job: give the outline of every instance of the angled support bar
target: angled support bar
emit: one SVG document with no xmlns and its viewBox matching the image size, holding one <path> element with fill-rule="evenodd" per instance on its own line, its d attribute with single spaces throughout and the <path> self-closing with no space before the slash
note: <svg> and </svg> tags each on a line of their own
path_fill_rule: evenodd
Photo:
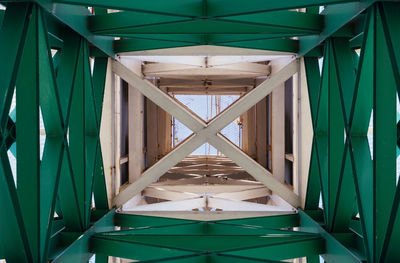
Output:
<svg viewBox="0 0 400 263">
<path fill-rule="evenodd" d="M 203 121 L 175 101 L 168 95 L 149 82 L 142 79 L 133 72 L 119 62 L 113 62 L 113 71 L 144 95 L 180 121 L 193 131 L 193 135 L 154 165 L 144 172 L 138 180 L 126 188 L 114 199 L 114 203 L 117 207 L 122 205 L 159 178 L 171 168 L 204 143 L 208 141 L 259 181 L 273 191 L 280 195 L 286 201 L 296 208 L 300 205 L 299 197 L 288 188 L 273 177 L 272 174 L 218 133 L 223 128 L 258 102 L 298 71 L 298 60 L 294 60 L 285 67 L 238 101 L 217 117 L 208 125 Z"/>
</svg>

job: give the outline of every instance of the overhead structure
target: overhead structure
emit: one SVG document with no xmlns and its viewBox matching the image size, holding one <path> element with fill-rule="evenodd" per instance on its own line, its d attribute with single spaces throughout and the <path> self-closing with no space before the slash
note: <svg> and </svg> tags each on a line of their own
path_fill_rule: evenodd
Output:
<svg viewBox="0 0 400 263">
<path fill-rule="evenodd" d="M 400 243 L 400 191 L 398 167 L 400 118 L 398 100 L 400 88 L 400 5 L 399 1 L 353 0 L 249 1 L 233 0 L 117 0 L 34 0 L 28 1 L 0 0 L 0 236 L 0 262 L 225 262 L 333 262 L 400 262 L 397 248 Z M 193 108 L 180 100 L 184 97 L 206 96 L 204 102 L 215 104 Z M 231 141 L 225 130 L 234 124 L 238 143 Z M 205 144 L 218 154 L 198 154 L 198 148 Z M 231 105 L 222 105 L 224 95 L 233 97 Z M 184 128 L 185 136 L 177 139 L 177 125 Z M 200 116 L 206 110 L 207 118 Z"/>
</svg>

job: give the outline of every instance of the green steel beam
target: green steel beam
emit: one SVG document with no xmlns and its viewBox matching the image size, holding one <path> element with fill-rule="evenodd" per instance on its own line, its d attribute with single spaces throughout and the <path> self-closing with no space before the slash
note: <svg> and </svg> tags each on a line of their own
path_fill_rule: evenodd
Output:
<svg viewBox="0 0 400 263">
<path fill-rule="evenodd" d="M 70 246 L 65 249 L 58 255 L 55 258 L 52 262 L 56 263 L 67 262 L 87 262 L 93 254 L 88 251 L 89 244 L 89 240 L 91 236 L 99 232 L 108 231 L 114 229 L 113 222 L 113 218 L 115 213 L 115 209 L 111 210 L 103 217 L 92 226 L 85 232 L 80 235 L 78 239 L 75 240 Z"/>
<path fill-rule="evenodd" d="M 300 37 L 300 46 L 298 55 L 301 56 L 306 55 L 316 47 L 324 42 L 328 38 L 334 34 L 342 28 L 348 23 L 354 19 L 363 12 L 375 2 L 375 0 L 367 0 L 354 3 L 347 3 L 329 6 L 325 8 L 324 12 L 325 16 L 325 26 L 323 30 L 319 35 L 311 36 Z"/>
<path fill-rule="evenodd" d="M 352 166 L 349 152 L 348 154 L 350 136 L 346 136 L 347 143 L 340 145 L 344 140 L 343 136 L 338 136 L 337 141 L 330 145 L 330 150 L 332 155 L 337 155 L 331 162 L 331 168 L 340 163 L 342 164 L 340 168 L 337 183 L 337 190 L 331 187 L 330 190 L 335 192 L 331 196 L 333 205 L 331 213 L 331 219 L 329 227 L 333 232 L 344 232 L 348 231 L 349 224 L 353 213 L 353 209 L 355 201 L 355 189 L 352 174 Z M 340 126 L 340 130 L 336 131 L 339 135 L 344 128 L 348 134 L 349 129 L 349 119 L 353 98 L 355 82 L 355 74 L 356 70 L 353 63 L 352 55 L 353 51 L 351 50 L 348 38 L 332 38 L 332 44 L 333 66 L 336 74 L 330 76 L 337 79 L 338 89 L 339 100 L 341 105 L 341 116 L 337 116 L 337 120 L 341 124 L 336 124 L 330 120 L 330 126 Z M 341 151 L 345 151 L 340 158 Z"/>
<path fill-rule="evenodd" d="M 253 0 L 247 1 L 245 5 L 239 0 L 209 0 L 205 1 L 201 0 L 193 0 L 189 1 L 181 0 L 174 0 L 166 2 L 162 0 L 157 0 L 150 2 L 142 0 L 133 2 L 128 0 L 122 0 L 117 2 L 109 0 L 57 0 L 57 2 L 62 3 L 87 6 L 101 7 L 113 9 L 136 11 L 159 14 L 168 14 L 185 17 L 216 17 L 255 13 L 279 10 L 302 8 L 306 7 L 351 2 L 356 2 L 351 0 L 303 0 L 294 2 L 290 0 L 286 0 L 277 2 L 266 2 L 262 0 Z"/>
<path fill-rule="evenodd" d="M 82 43 L 81 38 L 73 32 L 66 30 L 63 36 L 66 40 L 64 48 L 60 52 L 59 64 L 57 74 L 57 85 L 60 96 L 60 101 L 63 119 L 65 123 L 65 128 L 69 127 L 69 117 L 71 112 L 72 96 L 77 76 L 78 61 L 80 57 Z M 84 216 L 80 208 L 81 204 L 79 202 L 76 185 L 76 181 L 72 167 L 70 151 L 68 147 L 66 147 L 63 159 L 60 182 L 59 195 L 60 204 L 66 226 L 71 231 L 84 231 L 83 215 Z M 69 145 L 66 141 L 65 145 Z"/>
<path fill-rule="evenodd" d="M 104 92 L 108 62 L 108 58 L 95 58 L 94 64 L 93 75 L 93 95 L 95 102 L 97 123 L 97 127 L 96 131 L 99 135 L 100 127 L 100 119 L 101 121 Z M 95 205 L 96 209 L 108 209 L 109 208 L 105 178 L 102 155 L 101 146 L 99 140 L 97 143 L 97 148 L 94 172 L 93 191 L 95 201 Z"/>
<path fill-rule="evenodd" d="M 315 129 L 317 122 L 317 118 L 319 99 L 321 86 L 320 85 L 321 81 L 321 77 L 319 67 L 319 63 L 317 58 L 311 58 L 305 57 L 304 62 L 306 73 L 308 91 L 310 104 L 310 108 L 313 127 L 315 135 Z M 309 173 L 309 178 L 307 184 L 307 190 L 305 206 L 306 210 L 317 210 L 319 206 L 319 202 L 321 190 L 320 169 L 319 164 L 319 160 L 316 145 L 316 136 L 314 135 L 310 162 Z"/>
<path fill-rule="evenodd" d="M 380 9 L 382 17 L 382 22 L 385 27 L 386 39 L 391 60 L 391 65 L 393 69 L 396 81 L 397 92 L 399 92 L 400 86 L 399 76 L 400 62 L 400 55 L 397 47 L 400 45 L 400 39 L 396 31 L 400 22 L 398 14 L 400 7 L 397 3 L 384 3 Z M 399 261 L 400 258 L 396 244 L 399 244 L 400 240 L 400 184 L 397 184 L 397 188 L 391 211 L 390 219 L 387 230 L 381 258 L 381 262 Z"/>
<path fill-rule="evenodd" d="M 29 18 L 32 7 L 28 4 L 14 4 L 9 4 L 4 17 L 0 33 L 2 41 L 0 41 L 0 56 L 2 63 L 0 83 L 1 100 L 0 105 L 1 116 L 0 121 L 1 140 L 0 149 L 0 205 L 3 211 L 6 211 L 7 216 L 0 216 L 0 230 L 2 234 L 0 238 L 0 245 L 3 251 L 2 256 L 8 260 L 18 262 L 32 261 L 33 259 L 29 244 L 27 231 L 22 216 L 22 210 L 17 193 L 8 157 L 6 151 L 5 138 L 5 133 L 12 96 L 14 90 L 16 78 L 24 45 L 29 22 Z"/>
<path fill-rule="evenodd" d="M 394 51 L 392 46 L 388 45 L 390 36 L 385 19 L 385 13 L 380 3 L 369 9 L 364 36 L 356 85 L 356 89 L 351 118 L 352 122 L 350 132 L 352 139 L 352 160 L 354 164 L 354 176 L 358 200 L 358 204 L 367 254 L 369 262 L 381 262 L 381 258 L 393 208 L 392 205 L 395 199 L 396 183 L 396 87 L 399 87 L 399 72 L 393 68 L 392 63 Z M 371 160 L 367 138 L 367 132 L 370 118 L 370 114 L 373 109 L 373 159 Z"/>
<path fill-rule="evenodd" d="M 26 228 L 31 251 L 34 262 L 42 262 L 43 252 L 43 233 L 48 228 L 43 228 L 42 213 L 46 214 L 46 210 L 42 209 L 41 202 L 42 195 L 49 194 L 41 191 L 40 160 L 39 127 L 39 89 L 42 81 L 40 73 L 42 69 L 40 63 L 46 63 L 43 51 L 47 51 L 43 44 L 43 27 L 37 6 L 33 5 L 26 38 L 27 43 L 24 48 L 16 84 L 16 102 L 18 106 L 16 114 L 17 114 L 18 125 L 16 130 L 18 151 L 17 152 L 17 190 L 19 199 Z"/>
<path fill-rule="evenodd" d="M 90 32 L 87 26 L 87 19 L 90 14 L 89 10 L 85 7 L 69 5 L 60 4 L 56 4 L 49 0 L 34 0 L 49 13 L 62 23 L 66 25 L 86 39 L 89 42 L 98 48 L 111 57 L 114 57 L 114 53 L 112 48 L 113 38 L 104 36 L 96 36 Z"/>
<path fill-rule="evenodd" d="M 104 233 L 104 235 L 118 235 L 122 236 L 123 235 L 127 236 L 132 235 L 138 236 L 153 235 L 183 235 L 187 234 L 194 235 L 202 235 L 225 236 L 229 235 L 246 236 L 263 236 L 267 237 L 272 236 L 286 236 L 290 237 L 295 236 L 307 236 L 314 235 L 306 232 L 283 230 L 279 229 L 261 228 L 259 226 L 241 225 L 228 225 L 209 222 L 196 222 L 198 223 L 193 223 L 177 225 L 171 225 L 134 229 L 123 230 L 111 233 Z"/>
<path fill-rule="evenodd" d="M 310 217 L 305 211 L 299 210 L 300 222 L 300 229 L 303 231 L 319 233 L 325 241 L 325 251 L 322 255 L 326 262 L 341 262 L 345 263 L 350 262 L 364 262 L 365 258 L 356 251 L 348 248 L 341 243 L 333 236 L 329 233 L 323 228 L 322 228 L 320 224 Z"/>
<path fill-rule="evenodd" d="M 173 225 L 190 224 L 196 223 L 199 221 L 181 219 L 167 218 L 150 216 L 134 215 L 119 213 L 117 213 L 114 218 L 114 222 L 116 226 L 120 226 L 126 228 L 146 228 L 160 226 L 168 226 Z"/>
<path fill-rule="evenodd" d="M 244 33 L 249 34 L 253 33 L 272 34 L 284 33 L 288 34 L 317 33 L 321 31 L 323 27 L 323 16 L 289 11 L 278 11 L 273 12 L 258 14 L 235 16 L 228 17 L 224 19 L 209 19 L 205 20 L 191 19 L 184 19 L 180 17 L 155 14 L 149 14 L 137 12 L 120 12 L 103 15 L 96 15 L 89 18 L 89 27 L 92 32 L 96 34 L 111 34 L 115 35 L 122 34 L 132 34 L 143 33 L 148 34 L 152 33 L 159 34 L 170 34 L 187 33 L 200 34 L 223 33 Z"/>
<path fill-rule="evenodd" d="M 254 248 L 244 249 L 228 252 L 224 252 L 223 255 L 229 255 L 241 258 L 248 259 L 257 259 L 264 260 L 262 259 L 275 260 L 281 260 L 306 257 L 314 255 L 318 255 L 325 252 L 325 247 L 324 240 L 319 237 L 310 237 L 308 238 L 302 238 L 290 240 L 291 241 L 282 239 L 281 243 L 277 242 L 277 243 L 268 245 L 263 247 L 259 246 Z"/>
<path fill-rule="evenodd" d="M 230 253 L 223 251 L 244 250 L 252 250 L 261 247 L 274 246 L 278 244 L 284 244 L 294 242 L 300 242 L 318 239 L 320 238 L 316 235 L 309 235 L 291 236 L 282 234 L 260 235 L 207 235 L 193 235 L 189 234 L 177 235 L 167 235 L 159 234 L 155 235 L 145 234 L 141 235 L 137 234 L 126 234 L 126 235 L 115 233 L 106 233 L 102 234 L 96 234 L 91 240 L 108 240 L 118 242 L 123 242 L 130 243 L 132 247 L 138 244 L 173 249 L 178 249 L 186 251 L 199 252 L 207 252 Z M 296 256 L 291 257 L 289 255 L 288 258 L 295 258 Z M 277 258 L 269 258 L 272 259 L 279 259 Z"/>
<path fill-rule="evenodd" d="M 93 253 L 99 253 L 111 256 L 124 258 L 141 261 L 149 261 L 158 262 L 164 259 L 168 259 L 168 260 L 180 258 L 187 256 L 191 256 L 198 255 L 195 253 L 176 249 L 154 246 L 137 243 L 126 242 L 122 240 L 101 237 L 97 236 L 90 238 L 90 251 Z M 192 242 L 192 240 L 186 239 L 186 242 Z"/>
<path fill-rule="evenodd" d="M 217 224 L 238 225 L 243 226 L 256 227 L 260 227 L 272 229 L 290 228 L 294 227 L 299 226 L 299 218 L 298 214 L 291 214 L 287 215 L 280 215 L 274 216 L 260 217 L 240 219 L 220 220 L 216 221 Z"/>
</svg>

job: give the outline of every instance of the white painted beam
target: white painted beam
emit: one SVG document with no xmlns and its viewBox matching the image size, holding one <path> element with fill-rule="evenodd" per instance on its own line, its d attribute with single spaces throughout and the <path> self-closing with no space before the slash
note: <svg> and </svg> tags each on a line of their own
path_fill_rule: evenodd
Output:
<svg viewBox="0 0 400 263">
<path fill-rule="evenodd" d="M 208 199 L 207 206 L 213 208 L 221 209 L 224 211 L 292 211 L 295 209 L 287 209 L 277 206 L 268 205 L 255 203 L 251 202 L 241 201 L 230 200 L 221 198 L 210 197 L 206 198 Z"/>
<path fill-rule="evenodd" d="M 148 212 L 144 211 L 137 211 L 125 212 L 124 210 L 124 214 L 128 214 L 150 216 L 154 216 L 161 217 L 182 219 L 193 220 L 208 221 L 225 220 L 232 219 L 249 218 L 260 217 L 281 215 L 294 214 L 297 212 L 293 211 L 211 211 L 175 211 L 152 211 Z"/>
<path fill-rule="evenodd" d="M 200 196 L 199 195 L 192 193 L 167 190 L 161 188 L 155 187 L 148 187 L 144 190 L 143 195 L 149 197 L 173 201 L 177 200 L 181 200 L 193 198 L 197 198 Z"/>
<path fill-rule="evenodd" d="M 184 200 L 170 201 L 151 204 L 134 207 L 127 210 L 124 210 L 124 212 L 135 211 L 189 211 L 194 209 L 201 208 L 206 206 L 206 199 L 204 198 L 195 198 L 191 199 Z"/>
<path fill-rule="evenodd" d="M 295 207 L 299 205 L 298 196 L 285 186 L 272 177 L 270 173 L 251 158 L 241 151 L 224 137 L 216 133 L 271 92 L 274 88 L 294 74 L 297 70 L 298 62 L 294 60 L 270 78 L 235 103 L 227 110 L 218 116 L 207 126 L 204 121 L 196 117 L 166 94 L 150 83 L 143 80 L 119 62 L 113 62 L 113 70 L 130 84 L 136 88 L 146 96 L 172 115 L 181 120 L 185 125 L 196 133 L 163 158 L 157 163 L 143 173 L 143 176 L 139 178 L 136 182 L 126 187 L 114 200 L 115 205 L 119 206 L 137 194 L 150 184 L 155 181 L 189 154 L 206 141 L 210 142 L 213 146 L 220 150 L 234 162 L 243 168 L 256 179 L 268 187 L 273 191 L 278 193 L 287 201 Z"/>
<path fill-rule="evenodd" d="M 112 67 L 114 72 L 128 83 L 133 87 L 141 92 L 145 96 L 167 112 L 176 118 L 186 126 L 193 130 L 195 132 L 207 127 L 203 120 L 188 111 L 181 105 L 168 95 L 158 88 L 151 83 L 141 78 L 127 67 L 121 63 L 117 61 L 113 61 Z"/>
<path fill-rule="evenodd" d="M 236 192 L 222 193 L 212 196 L 215 197 L 222 198 L 231 200 L 235 200 L 240 201 L 253 199 L 267 196 L 271 193 L 270 192 L 266 187 L 262 187 L 258 188 Z"/>
<path fill-rule="evenodd" d="M 285 200 L 293 206 L 297 208 L 300 204 L 299 197 L 288 187 L 283 184 L 273 177 L 271 173 L 250 157 L 243 152 L 235 145 L 223 136 L 219 134 L 208 138 L 208 142 L 223 153 L 238 165 L 244 169 L 252 176 L 257 180 L 262 183 L 266 186 L 272 191 L 278 194 Z"/>
<path fill-rule="evenodd" d="M 248 184 L 250 185 L 235 185 L 215 184 L 211 184 L 207 185 L 207 184 L 202 185 L 194 184 L 187 184 L 185 185 L 171 185 L 157 186 L 157 188 L 159 188 L 163 189 L 167 191 L 171 191 L 184 192 L 198 194 L 204 194 L 206 193 L 215 194 L 231 192 L 236 192 L 243 191 L 251 189 L 255 189 L 260 188 L 260 185 Z M 149 186 L 152 187 L 152 185 Z"/>
<path fill-rule="evenodd" d="M 193 135 L 185 141 L 179 145 L 172 151 L 165 156 L 158 162 L 144 172 L 140 178 L 133 183 L 129 185 L 114 198 L 114 205 L 118 207 L 122 205 L 144 189 L 144 188 L 157 180 L 164 174 L 172 167 L 182 160 L 182 159 L 202 145 L 206 141 L 202 137 Z"/>
<path fill-rule="evenodd" d="M 113 174 L 114 176 L 113 147 L 113 131 L 114 127 L 113 122 L 113 102 L 114 76 L 111 69 L 111 59 L 109 59 L 107 66 L 106 77 L 102 110 L 100 129 L 100 142 L 102 150 L 103 165 L 103 169 L 105 178 L 107 193 L 108 203 L 109 207 L 112 207 L 112 200 L 115 195 L 114 179 Z"/>
<path fill-rule="evenodd" d="M 279 71 L 271 75 L 271 77 L 245 95 L 240 99 L 233 104 L 226 110 L 212 120 L 208 126 L 208 129 L 214 133 L 219 131 L 228 125 L 233 121 L 239 116 L 248 110 L 253 106 L 272 92 L 272 91 L 298 71 L 298 60 L 293 60 Z"/>
</svg>

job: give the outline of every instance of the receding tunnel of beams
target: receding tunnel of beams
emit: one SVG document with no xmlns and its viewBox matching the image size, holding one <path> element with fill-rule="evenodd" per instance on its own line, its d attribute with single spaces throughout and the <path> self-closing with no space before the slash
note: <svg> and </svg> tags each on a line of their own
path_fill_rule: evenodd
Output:
<svg viewBox="0 0 400 263">
<path fill-rule="evenodd" d="M 228 107 L 239 98 L 239 95 L 174 95 L 175 98 L 204 120 L 208 122 Z M 240 118 L 239 116 L 236 120 L 221 130 L 221 134 L 227 138 L 237 146 L 242 147 L 241 137 L 242 133 L 242 126 Z M 192 134 L 192 131 L 175 118 L 173 118 L 172 129 L 173 140 L 172 141 L 174 147 Z M 192 155 L 221 155 L 223 154 L 207 142 L 193 152 Z"/>
</svg>

